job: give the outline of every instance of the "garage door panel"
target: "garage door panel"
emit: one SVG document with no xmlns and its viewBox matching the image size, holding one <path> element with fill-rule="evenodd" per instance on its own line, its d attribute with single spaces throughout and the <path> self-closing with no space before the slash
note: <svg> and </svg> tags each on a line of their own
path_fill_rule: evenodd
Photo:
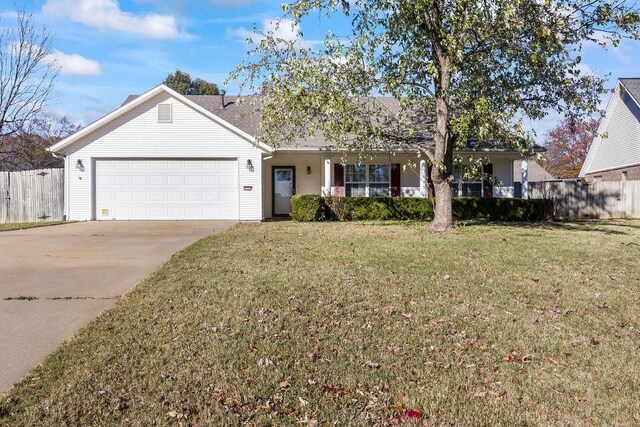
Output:
<svg viewBox="0 0 640 427">
<path fill-rule="evenodd" d="M 132 177 L 132 185 L 137 186 L 147 186 L 148 184 L 148 176 L 144 175 L 136 175 Z"/>
<path fill-rule="evenodd" d="M 237 219 L 238 209 L 237 161 L 233 160 L 145 160 L 96 160 L 96 219 Z"/>
</svg>

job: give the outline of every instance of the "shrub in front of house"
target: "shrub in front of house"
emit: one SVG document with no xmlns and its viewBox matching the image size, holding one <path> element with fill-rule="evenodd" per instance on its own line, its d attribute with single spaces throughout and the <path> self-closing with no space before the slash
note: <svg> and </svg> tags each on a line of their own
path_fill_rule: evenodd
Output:
<svg viewBox="0 0 640 427">
<path fill-rule="evenodd" d="M 322 196 L 314 195 L 306 194 L 308 195 L 294 195 L 291 199 L 291 211 L 290 215 L 292 219 L 302 222 L 317 221 L 325 220 L 329 218 L 324 218 L 323 211 L 327 212 L 327 208 Z"/>
<path fill-rule="evenodd" d="M 435 202 L 433 198 L 387 197 L 357 198 L 353 197 L 324 197 L 317 195 L 297 195 L 291 198 L 291 217 L 298 221 L 316 221 L 337 220 L 341 221 L 378 220 L 408 220 L 429 221 L 433 219 L 434 214 Z M 462 197 L 453 199 L 453 215 L 456 220 L 519 221 L 539 221 L 547 219 L 552 211 L 549 200 L 535 199 L 514 199 Z"/>
</svg>

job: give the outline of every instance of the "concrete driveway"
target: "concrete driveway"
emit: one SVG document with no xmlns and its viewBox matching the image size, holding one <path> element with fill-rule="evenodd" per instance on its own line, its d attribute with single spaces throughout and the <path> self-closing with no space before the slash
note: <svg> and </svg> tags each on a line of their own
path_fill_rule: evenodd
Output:
<svg viewBox="0 0 640 427">
<path fill-rule="evenodd" d="M 117 297 L 128 291 L 176 252 L 202 238 L 233 225 L 233 221 L 120 221 L 114 222 L 86 222 L 0 233 L 0 394 L 6 391 L 61 343 L 115 302 Z"/>
</svg>

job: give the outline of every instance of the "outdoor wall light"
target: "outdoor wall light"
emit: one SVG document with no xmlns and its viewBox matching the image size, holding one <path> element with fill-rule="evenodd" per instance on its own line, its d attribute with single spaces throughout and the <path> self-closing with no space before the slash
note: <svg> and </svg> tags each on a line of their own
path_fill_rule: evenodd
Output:
<svg viewBox="0 0 640 427">
<path fill-rule="evenodd" d="M 311 173 L 311 167 L 309 166 L 307 166 L 307 174 L 310 175 Z"/>
<path fill-rule="evenodd" d="M 85 169 L 85 168 L 81 159 L 78 159 L 75 165 L 76 169 L 80 170 L 82 173 Z"/>
<path fill-rule="evenodd" d="M 247 169 L 252 172 L 254 171 L 254 167 L 252 163 L 251 159 L 247 159 L 246 166 Z"/>
</svg>

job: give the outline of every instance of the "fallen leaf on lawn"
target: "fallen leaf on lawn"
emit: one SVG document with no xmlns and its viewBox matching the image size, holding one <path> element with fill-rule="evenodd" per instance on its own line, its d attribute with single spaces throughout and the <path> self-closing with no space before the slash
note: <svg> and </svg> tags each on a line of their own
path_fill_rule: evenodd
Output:
<svg viewBox="0 0 640 427">
<path fill-rule="evenodd" d="M 596 346 L 600 344 L 600 341 L 594 338 L 591 338 L 590 343 L 592 346 Z"/>
<path fill-rule="evenodd" d="M 481 399 L 485 398 L 487 393 L 486 391 L 476 391 L 473 395 L 474 398 Z"/>
<path fill-rule="evenodd" d="M 442 278 L 445 280 L 449 280 L 451 277 L 450 275 L 446 275 Z"/>
<path fill-rule="evenodd" d="M 328 394 L 333 394 L 338 393 L 339 389 L 339 386 L 335 386 L 331 385 L 328 384 L 323 387 L 323 393 Z"/>
<path fill-rule="evenodd" d="M 316 361 L 317 359 L 317 354 L 314 352 L 310 352 L 307 354 L 307 358 L 311 361 Z"/>
<path fill-rule="evenodd" d="M 303 407 L 307 405 L 308 403 L 309 402 L 305 400 L 301 397 L 298 397 L 300 403 Z"/>
<path fill-rule="evenodd" d="M 175 411 L 171 411 L 167 413 L 167 417 L 168 416 L 172 418 L 176 418 L 177 416 L 177 412 Z"/>
<path fill-rule="evenodd" d="M 365 364 L 366 368 L 374 369 L 378 369 L 380 366 L 380 364 L 370 361 L 365 362 Z"/>
<path fill-rule="evenodd" d="M 533 280 L 532 281 L 536 283 L 537 283 L 541 280 L 539 278 L 535 277 L 531 279 Z"/>
<path fill-rule="evenodd" d="M 318 382 L 316 380 L 310 377 L 310 378 L 307 379 L 308 384 L 310 385 L 314 385 Z"/>
<path fill-rule="evenodd" d="M 289 381 L 287 380 L 283 381 L 279 384 L 279 386 L 282 390 L 283 389 L 289 388 L 291 385 Z"/>
<path fill-rule="evenodd" d="M 577 402 L 583 402 L 587 400 L 588 399 L 584 396 L 576 395 L 578 396 L 574 396 L 574 400 Z"/>
<path fill-rule="evenodd" d="M 564 386 L 560 384 L 552 386 L 552 388 L 553 390 L 559 393 L 565 393 L 566 390 Z"/>
<path fill-rule="evenodd" d="M 497 397 L 502 397 L 506 395 L 507 393 L 507 391 L 503 389 L 498 390 L 496 393 L 495 393 Z"/>
<path fill-rule="evenodd" d="M 273 361 L 267 358 L 263 358 L 258 360 L 257 365 L 261 367 L 265 367 L 272 366 L 274 365 Z"/>
<path fill-rule="evenodd" d="M 390 422 L 392 425 L 396 425 L 405 420 L 410 419 L 420 419 L 424 416 L 423 415 L 420 411 L 413 409 L 409 409 L 400 414 L 393 418 Z"/>
</svg>

